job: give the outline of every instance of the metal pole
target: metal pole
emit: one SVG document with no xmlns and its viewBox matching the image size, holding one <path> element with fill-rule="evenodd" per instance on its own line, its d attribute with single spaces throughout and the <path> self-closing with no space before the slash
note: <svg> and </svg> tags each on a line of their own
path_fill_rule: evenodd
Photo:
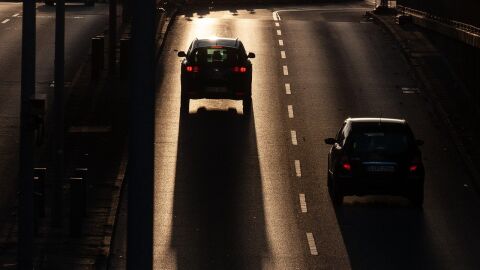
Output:
<svg viewBox="0 0 480 270">
<path fill-rule="evenodd" d="M 36 25 L 35 0 L 24 0 L 23 6 L 22 49 L 21 86 L 21 91 L 20 134 L 20 145 L 19 186 L 20 190 L 19 194 L 18 237 L 18 269 L 32 269 L 33 261 L 33 240 L 34 230 L 33 189 L 34 139 L 32 111 L 31 105 L 31 100 L 35 92 L 35 73 L 36 59 L 35 55 L 36 41 Z"/>
<path fill-rule="evenodd" d="M 54 189 L 53 196 L 53 206 L 52 225 L 57 227 L 61 226 L 62 220 L 63 205 L 62 194 L 62 189 L 64 174 L 64 89 L 64 60 L 65 26 L 65 0 L 56 0 L 56 17 L 55 40 L 55 81 L 53 110 L 54 108 L 53 138 L 52 165 Z"/>
<path fill-rule="evenodd" d="M 153 181 L 154 137 L 154 99 L 155 37 L 155 0 L 144 0 L 135 2 L 133 6 L 132 37 L 131 73 L 129 100 L 129 160 L 127 176 L 128 182 L 128 197 L 127 268 L 131 270 L 136 269 L 153 269 L 153 195 L 154 185 Z"/>
<path fill-rule="evenodd" d="M 117 29 L 117 0 L 110 0 L 109 11 L 109 73 L 111 74 L 115 74 L 116 62 L 116 51 Z"/>
</svg>

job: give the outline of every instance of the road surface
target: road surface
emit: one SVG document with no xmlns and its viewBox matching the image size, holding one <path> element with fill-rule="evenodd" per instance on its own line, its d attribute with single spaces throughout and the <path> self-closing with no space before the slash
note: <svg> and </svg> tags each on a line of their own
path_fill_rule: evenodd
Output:
<svg viewBox="0 0 480 270">
<path fill-rule="evenodd" d="M 463 164 L 441 123 L 430 112 L 428 102 L 419 94 L 418 83 L 393 38 L 379 26 L 365 19 L 363 15 L 372 6 L 355 2 L 274 9 L 204 9 L 177 17 L 158 65 L 158 83 L 156 103 L 155 170 L 155 223 L 154 257 L 155 269 L 479 269 L 480 201 Z M 426 141 L 422 148 L 426 170 L 424 211 L 413 208 L 404 198 L 386 196 L 347 197 L 343 206 L 335 210 L 328 194 L 326 184 L 328 147 L 323 140 L 336 134 L 343 120 L 349 116 L 400 117 L 408 120 L 418 138 Z M 205 36 L 240 37 L 248 51 L 255 52 L 257 57 L 253 60 L 253 113 L 249 120 L 243 119 L 241 102 L 209 100 L 191 101 L 188 117 L 180 116 L 180 58 L 176 57 L 177 50 L 186 50 L 193 38 Z"/>
</svg>

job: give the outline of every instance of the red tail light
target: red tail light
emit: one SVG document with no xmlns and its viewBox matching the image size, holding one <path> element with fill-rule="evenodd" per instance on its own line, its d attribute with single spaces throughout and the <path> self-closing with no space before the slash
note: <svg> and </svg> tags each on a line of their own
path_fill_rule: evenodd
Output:
<svg viewBox="0 0 480 270">
<path fill-rule="evenodd" d="M 346 162 L 342 164 L 342 168 L 347 171 L 351 171 L 351 164 L 347 162 Z"/>
<path fill-rule="evenodd" d="M 412 159 L 412 160 L 408 168 L 409 172 L 417 172 L 420 166 L 421 162 L 421 161 L 420 157 L 416 156 Z"/>
<path fill-rule="evenodd" d="M 186 71 L 189 72 L 198 73 L 199 71 L 199 66 L 186 66 Z"/>
<path fill-rule="evenodd" d="M 416 172 L 418 168 L 418 165 L 414 164 L 415 165 L 410 165 L 409 167 L 409 171 L 412 172 Z"/>
<path fill-rule="evenodd" d="M 245 67 L 241 67 L 235 66 L 237 67 L 233 67 L 232 70 L 235 73 L 245 73 L 247 72 L 247 68 Z"/>
</svg>

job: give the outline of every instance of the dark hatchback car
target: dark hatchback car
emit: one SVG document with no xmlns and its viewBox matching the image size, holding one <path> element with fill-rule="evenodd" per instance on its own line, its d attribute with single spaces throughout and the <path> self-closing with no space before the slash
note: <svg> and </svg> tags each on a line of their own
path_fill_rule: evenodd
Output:
<svg viewBox="0 0 480 270">
<path fill-rule="evenodd" d="M 248 115 L 251 109 L 252 102 L 251 93 L 252 71 L 252 65 L 249 59 L 255 57 L 254 53 L 246 53 L 244 46 L 239 39 L 225 38 L 212 38 L 210 39 L 195 39 L 191 44 L 187 52 L 182 51 L 178 52 L 178 56 L 186 58 L 181 62 L 181 109 L 182 113 L 188 113 L 190 99 L 222 99 L 243 100 L 243 113 Z"/>
<path fill-rule="evenodd" d="M 424 167 L 422 161 L 421 152 L 418 146 L 422 145 L 423 141 L 415 139 L 413 133 L 405 120 L 399 119 L 373 118 L 347 118 L 343 124 L 336 137 L 325 139 L 326 144 L 332 145 L 328 157 L 328 177 L 327 184 L 334 204 L 341 205 L 345 195 L 400 195 L 409 198 L 414 205 L 422 207 L 424 199 Z"/>
</svg>

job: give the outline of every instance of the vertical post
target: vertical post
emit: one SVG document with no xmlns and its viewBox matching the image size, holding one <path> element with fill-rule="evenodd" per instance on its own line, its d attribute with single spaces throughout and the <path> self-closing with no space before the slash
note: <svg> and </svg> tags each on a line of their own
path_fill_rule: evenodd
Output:
<svg viewBox="0 0 480 270">
<path fill-rule="evenodd" d="M 116 68 L 116 51 L 117 29 L 117 0 L 110 0 L 109 9 L 109 73 L 111 74 L 115 74 Z"/>
<path fill-rule="evenodd" d="M 18 244 L 17 258 L 18 264 L 18 269 L 22 270 L 27 269 L 32 269 L 33 262 L 33 237 L 34 233 L 33 192 L 34 137 L 33 122 L 31 109 L 31 99 L 35 92 L 35 74 L 36 58 L 35 54 L 36 42 L 36 27 L 35 0 L 23 0 L 22 52 L 21 83 L 20 137 L 20 144 L 19 187 Z"/>
<path fill-rule="evenodd" d="M 92 79 L 94 80 L 98 80 L 104 67 L 104 36 L 98 36 L 91 39 L 92 53 L 91 66 L 92 74 Z"/>
<path fill-rule="evenodd" d="M 81 190 L 81 196 L 82 214 L 85 218 L 87 216 L 88 198 L 88 186 L 89 182 L 88 175 L 88 168 L 76 168 L 74 171 L 74 176 L 82 179 Z"/>
<path fill-rule="evenodd" d="M 153 269 L 153 192 L 154 188 L 153 177 L 154 102 L 155 34 L 155 0 L 144 0 L 135 2 L 133 6 L 132 37 L 131 73 L 129 100 L 129 160 L 127 176 L 128 186 L 128 216 L 127 221 L 128 225 L 127 240 L 127 269 Z"/>
<path fill-rule="evenodd" d="M 64 109 L 63 105 L 64 93 L 64 63 L 65 17 L 65 0 L 56 0 L 56 17 L 55 40 L 55 78 L 54 99 L 53 110 L 54 108 L 53 139 L 52 159 L 53 183 L 54 190 L 53 195 L 53 213 L 52 218 L 53 226 L 61 226 L 62 220 L 63 205 L 62 194 L 62 188 L 64 176 Z"/>
<path fill-rule="evenodd" d="M 85 212 L 85 201 L 83 197 L 83 187 L 84 183 L 82 178 L 76 177 L 69 177 L 70 187 L 70 217 L 69 221 L 70 235 L 76 237 L 80 237 L 82 233 L 84 210 Z"/>
<path fill-rule="evenodd" d="M 131 54 L 131 39 L 129 38 L 122 38 L 120 41 L 120 78 L 124 80 L 127 80 L 131 62 L 130 58 Z"/>
<path fill-rule="evenodd" d="M 35 209 L 38 213 L 34 213 L 39 217 L 45 217 L 45 195 L 46 197 L 45 190 L 45 189 L 46 168 L 34 168 L 34 188 L 35 192 L 39 195 L 36 198 L 38 199 L 36 203 L 36 207 Z"/>
</svg>

